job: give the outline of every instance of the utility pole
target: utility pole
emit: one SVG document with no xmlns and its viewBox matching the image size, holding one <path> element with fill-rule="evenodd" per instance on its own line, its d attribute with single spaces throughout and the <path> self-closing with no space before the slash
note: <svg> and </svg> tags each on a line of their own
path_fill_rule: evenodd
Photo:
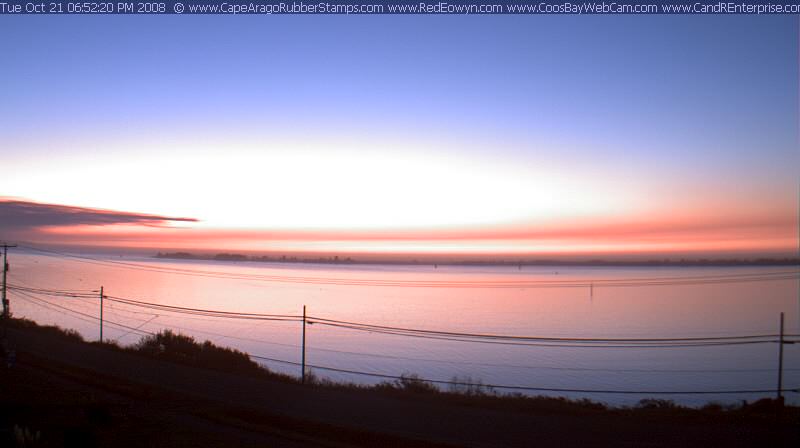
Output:
<svg viewBox="0 0 800 448">
<path fill-rule="evenodd" d="M 100 342 L 102 345 L 103 341 L 103 320 L 104 298 L 104 290 L 103 286 L 101 286 L 100 291 Z"/>
<path fill-rule="evenodd" d="M 302 336 L 302 344 L 301 367 L 301 384 L 305 384 L 305 375 L 306 367 L 305 369 L 306 351 L 306 307 L 304 304 L 303 309 L 303 313 Z"/>
<path fill-rule="evenodd" d="M 780 314 L 780 325 L 779 348 L 779 357 L 778 376 L 777 395 L 777 399 L 782 403 L 782 387 L 783 365 L 783 356 L 784 334 L 784 314 L 782 311 Z"/>
<path fill-rule="evenodd" d="M 8 318 L 10 314 L 9 306 L 9 302 L 7 298 L 7 274 L 9 267 L 7 260 L 7 254 L 8 248 L 16 247 L 16 245 L 3 244 L 3 281 L 2 292 L 3 318 Z"/>
</svg>

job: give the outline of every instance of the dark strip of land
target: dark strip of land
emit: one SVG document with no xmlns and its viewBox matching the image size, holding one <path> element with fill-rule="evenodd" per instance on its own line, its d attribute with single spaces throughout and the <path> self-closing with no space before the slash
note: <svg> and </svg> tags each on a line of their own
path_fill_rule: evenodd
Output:
<svg viewBox="0 0 800 448">
<path fill-rule="evenodd" d="M 369 258 L 359 258 L 355 255 L 351 256 L 324 256 L 314 257 L 291 255 L 249 255 L 234 253 L 200 254 L 185 252 L 158 252 L 154 258 L 164 259 L 253 262 L 280 263 L 356 264 L 421 265 L 488 266 L 546 266 L 649 267 L 695 267 L 758 266 L 800 266 L 800 258 L 743 258 L 739 259 L 721 258 L 680 259 L 618 260 L 590 259 L 582 260 L 546 259 L 488 259 L 462 260 L 432 256 L 420 259 L 383 258 L 376 256 Z"/>
<path fill-rule="evenodd" d="M 782 406 L 771 400 L 733 410 L 715 409 L 697 410 L 671 407 L 648 409 L 606 409 L 601 406 L 542 398 L 537 399 L 470 396 L 389 388 L 370 389 L 330 385 L 303 385 L 279 375 L 238 373 L 165 361 L 111 346 L 84 342 L 44 327 L 16 324 L 12 320 L 3 322 L 7 351 L 16 353 L 12 367 L 0 366 L 0 446 L 14 446 L 16 435 L 28 430 L 30 440 L 39 432 L 38 442 L 24 446 L 201 446 L 445 447 L 450 446 L 489 447 L 577 447 L 622 446 L 679 447 L 800 446 L 800 409 Z"/>
</svg>

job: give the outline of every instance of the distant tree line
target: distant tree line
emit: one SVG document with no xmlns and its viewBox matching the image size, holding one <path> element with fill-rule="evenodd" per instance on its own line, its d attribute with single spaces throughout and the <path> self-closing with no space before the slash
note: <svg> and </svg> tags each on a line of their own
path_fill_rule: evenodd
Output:
<svg viewBox="0 0 800 448">
<path fill-rule="evenodd" d="M 336 264 L 345 263 L 356 263 L 351 257 L 341 257 L 337 255 L 326 257 L 311 257 L 299 258 L 296 256 L 289 256 L 285 255 L 277 256 L 249 256 L 241 254 L 229 253 L 222 253 L 211 255 L 194 254 L 186 252 L 179 252 L 167 253 L 158 252 L 155 258 L 174 259 L 205 260 L 228 261 L 243 261 L 266 262 L 291 262 L 314 263 L 332 263 Z"/>
<path fill-rule="evenodd" d="M 647 266 L 658 267 L 681 266 L 800 266 L 800 258 L 795 257 L 775 258 L 707 258 L 691 259 L 685 258 L 673 259 L 669 258 L 645 260 L 610 260 L 598 259 L 576 260 L 534 259 L 491 259 L 469 260 L 423 260 L 415 259 L 407 260 L 391 259 L 355 260 L 349 256 L 345 257 L 337 255 L 313 257 L 300 257 L 292 255 L 269 255 L 251 256 L 233 253 L 203 254 L 194 254 L 187 252 L 158 252 L 155 258 L 172 259 L 268 262 L 293 263 L 362 264 L 437 265 L 494 266 L 630 266 Z"/>
</svg>

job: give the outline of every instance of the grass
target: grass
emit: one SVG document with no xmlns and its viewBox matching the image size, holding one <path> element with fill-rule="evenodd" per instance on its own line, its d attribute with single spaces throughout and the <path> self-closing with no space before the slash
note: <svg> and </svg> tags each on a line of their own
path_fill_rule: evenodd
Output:
<svg viewBox="0 0 800 448">
<path fill-rule="evenodd" d="M 40 325 L 34 321 L 22 318 L 10 318 L 5 320 L 5 322 L 9 327 L 13 327 L 27 329 L 33 329 L 43 334 L 46 334 L 69 340 L 75 342 L 84 342 L 84 340 L 80 333 L 71 329 L 64 329 L 58 326 L 44 325 Z"/>
<path fill-rule="evenodd" d="M 78 331 L 50 325 L 41 325 L 29 319 L 11 318 L 4 323 L 9 327 L 33 330 L 43 334 L 74 342 L 85 343 L 112 350 L 135 354 L 140 356 L 197 367 L 246 375 L 266 376 L 286 380 L 293 377 L 272 372 L 265 367 L 255 362 L 244 352 L 231 348 L 218 346 L 209 341 L 199 342 L 194 337 L 174 332 L 170 330 L 164 330 L 156 334 L 142 337 L 137 343 L 130 346 L 121 346 L 115 341 L 85 341 Z"/>
<path fill-rule="evenodd" d="M 469 377 L 453 377 L 450 384 L 444 389 L 410 372 L 403 373 L 400 378 L 371 386 L 336 382 L 318 375 L 311 369 L 306 372 L 307 387 L 346 389 L 388 394 L 424 397 L 466 405 L 537 412 L 556 412 L 579 413 L 608 412 L 682 416 L 703 416 L 718 417 L 724 415 L 737 417 L 767 415 L 772 415 L 778 412 L 791 415 L 795 421 L 800 415 L 800 408 L 793 406 L 785 406 L 777 400 L 764 398 L 751 404 L 746 402 L 739 405 L 727 405 L 711 402 L 700 408 L 684 407 L 670 400 L 651 398 L 641 400 L 636 406 L 615 408 L 587 399 L 569 399 L 562 397 L 532 396 L 519 393 L 499 393 L 478 379 Z M 42 326 L 31 320 L 14 318 L 4 320 L 4 325 L 36 331 L 51 336 L 77 343 L 88 343 L 107 349 L 129 353 L 163 361 L 243 375 L 264 377 L 299 384 L 299 378 L 274 372 L 255 362 L 244 352 L 231 348 L 218 346 L 209 341 L 200 342 L 189 336 L 167 330 L 143 338 L 136 344 L 124 347 L 114 342 L 86 342 L 75 330 L 66 330 L 56 326 Z"/>
</svg>

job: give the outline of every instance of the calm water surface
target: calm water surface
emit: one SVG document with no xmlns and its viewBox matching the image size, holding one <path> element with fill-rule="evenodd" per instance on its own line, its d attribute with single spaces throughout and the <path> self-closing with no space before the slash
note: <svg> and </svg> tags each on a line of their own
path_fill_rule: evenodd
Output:
<svg viewBox="0 0 800 448">
<path fill-rule="evenodd" d="M 304 304 L 311 316 L 373 324 L 447 331 L 533 336 L 611 338 L 673 338 L 778 333 L 779 312 L 786 312 L 785 332 L 798 335 L 799 279 L 723 284 L 645 286 L 543 287 L 507 287 L 511 281 L 592 281 L 793 271 L 786 267 L 677 268 L 537 267 L 359 266 L 158 260 L 142 257 L 95 257 L 103 262 L 19 252 L 10 255 L 9 284 L 55 289 L 98 289 L 102 285 L 108 295 L 186 307 L 243 312 L 299 315 Z M 680 391 L 775 389 L 777 381 L 777 343 L 709 347 L 649 348 L 546 347 L 501 345 L 425 339 L 365 332 L 314 324 L 307 327 L 307 363 L 314 365 L 391 375 L 411 373 L 434 380 L 469 379 L 489 384 L 570 389 Z M 168 328 L 258 355 L 293 362 L 300 361 L 301 323 L 224 319 L 156 311 L 105 301 L 105 337 L 129 345 L 141 338 L 137 331 L 112 325 L 116 323 L 152 332 Z M 99 338 L 99 323 L 92 316 L 99 316 L 99 299 L 43 297 L 50 306 L 13 292 L 9 296 L 14 315 L 78 330 L 87 340 Z M 770 394 L 657 395 L 688 405 L 756 399 Z M 800 387 L 800 346 L 785 345 L 784 387 Z M 644 396 L 597 393 L 548 393 L 520 391 L 592 399 L 616 405 L 632 405 Z M 107 261 L 134 263 L 152 268 L 215 272 L 246 277 L 234 279 L 160 272 L 112 264 Z M 315 375 L 345 382 L 378 383 L 380 378 L 314 369 Z M 269 369 L 299 375 L 299 366 L 264 360 Z M 453 282 L 503 283 L 503 288 L 451 286 Z M 436 282 L 436 287 L 397 286 L 397 282 Z M 800 405 L 798 393 L 787 393 L 787 400 Z M 84 315 L 67 312 L 52 305 L 57 304 Z"/>
</svg>

